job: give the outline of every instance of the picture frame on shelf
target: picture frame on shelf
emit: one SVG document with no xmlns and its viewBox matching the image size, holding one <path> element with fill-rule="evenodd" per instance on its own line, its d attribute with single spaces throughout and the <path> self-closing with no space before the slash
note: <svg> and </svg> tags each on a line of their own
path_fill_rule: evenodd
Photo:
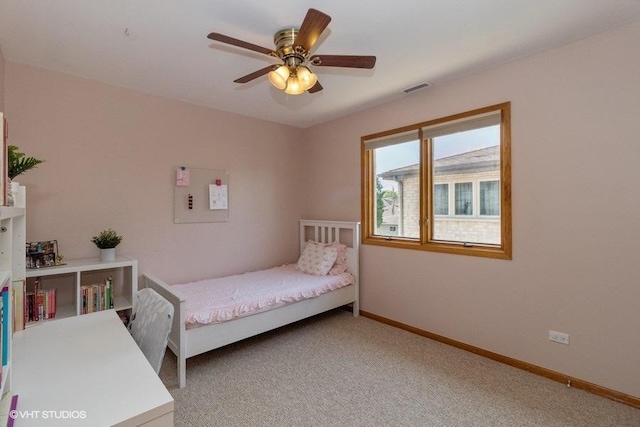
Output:
<svg viewBox="0 0 640 427">
<path fill-rule="evenodd" d="M 49 241 L 27 242 L 25 250 L 26 254 L 26 269 L 35 269 L 47 267 L 51 267 L 61 265 L 59 255 L 57 240 L 47 240 Z"/>
</svg>

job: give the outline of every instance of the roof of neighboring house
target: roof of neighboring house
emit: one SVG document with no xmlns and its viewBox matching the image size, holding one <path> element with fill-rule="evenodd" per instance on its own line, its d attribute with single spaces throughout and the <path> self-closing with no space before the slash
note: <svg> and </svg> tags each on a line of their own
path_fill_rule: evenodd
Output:
<svg viewBox="0 0 640 427">
<path fill-rule="evenodd" d="M 434 164 L 435 168 L 435 175 L 445 175 L 457 173 L 465 173 L 489 171 L 499 169 L 500 165 L 500 146 L 496 145 L 451 156 L 435 160 Z M 377 176 L 387 180 L 402 180 L 409 176 L 418 175 L 419 164 L 415 164 L 383 172 Z"/>
</svg>

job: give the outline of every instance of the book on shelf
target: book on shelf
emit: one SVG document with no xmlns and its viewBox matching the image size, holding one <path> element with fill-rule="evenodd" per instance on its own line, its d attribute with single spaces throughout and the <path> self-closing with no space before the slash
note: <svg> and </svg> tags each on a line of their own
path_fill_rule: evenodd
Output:
<svg viewBox="0 0 640 427">
<path fill-rule="evenodd" d="M 14 426 L 14 417 L 10 416 L 11 411 L 15 411 L 17 408 L 18 399 L 18 395 L 7 392 L 2 396 L 2 399 L 0 401 L 0 425 L 5 425 L 8 427 Z"/>
<path fill-rule="evenodd" d="M 4 384 L 1 382 L 7 378 L 3 378 L 3 366 L 5 365 L 4 361 L 6 348 L 5 347 L 5 341 L 4 337 L 5 333 L 5 329 L 4 314 L 5 310 L 3 298 L 0 295 L 0 361 L 2 361 L 2 366 L 0 366 L 0 384 Z"/>
<path fill-rule="evenodd" d="M 12 283 L 12 298 L 13 304 L 12 308 L 13 318 L 13 332 L 19 331 L 25 329 L 26 309 L 26 282 L 23 280 L 19 280 Z"/>
<path fill-rule="evenodd" d="M 9 342 L 12 332 L 10 329 L 10 320 L 9 316 L 10 310 L 9 311 L 10 303 L 10 294 L 9 285 L 3 286 L 1 291 L 2 295 L 2 331 L 2 366 L 8 365 L 9 351 Z"/>
<path fill-rule="evenodd" d="M 36 322 L 42 320 L 54 319 L 56 315 L 57 299 L 57 292 L 55 288 L 51 289 L 40 289 L 36 292 L 27 292 L 25 297 L 26 301 L 26 314 L 25 318 L 27 322 Z"/>
<path fill-rule="evenodd" d="M 86 314 L 113 308 L 112 279 L 108 278 L 104 283 L 100 283 L 85 285 L 81 285 L 81 295 L 82 301 L 81 310 L 81 314 Z"/>
</svg>

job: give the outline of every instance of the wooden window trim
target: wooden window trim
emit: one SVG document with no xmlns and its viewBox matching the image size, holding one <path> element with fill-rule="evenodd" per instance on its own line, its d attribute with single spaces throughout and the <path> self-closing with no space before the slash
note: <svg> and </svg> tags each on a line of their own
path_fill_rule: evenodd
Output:
<svg viewBox="0 0 640 427">
<path fill-rule="evenodd" d="M 379 133 L 361 137 L 361 187 L 362 237 L 362 243 L 370 245 L 483 257 L 512 260 L 511 161 L 511 125 L 510 102 L 490 106 Z M 433 209 L 433 196 L 431 192 L 432 165 L 429 161 L 432 157 L 432 144 L 423 138 L 422 128 L 492 112 L 501 110 L 500 181 L 501 245 L 486 245 L 476 244 L 469 246 L 459 242 L 450 242 L 432 241 L 431 237 L 432 229 L 429 223 L 429 218 L 434 218 Z M 418 131 L 420 138 L 420 226 L 420 239 L 379 236 L 374 234 L 375 216 L 375 186 L 373 150 L 365 150 L 365 141 L 411 131 Z"/>
</svg>

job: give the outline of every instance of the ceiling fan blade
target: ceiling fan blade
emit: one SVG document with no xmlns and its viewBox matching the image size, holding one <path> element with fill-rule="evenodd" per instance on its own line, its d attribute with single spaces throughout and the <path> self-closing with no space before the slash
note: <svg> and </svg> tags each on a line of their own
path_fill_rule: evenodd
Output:
<svg viewBox="0 0 640 427">
<path fill-rule="evenodd" d="M 344 67 L 353 68 L 360 68 L 371 69 L 375 66 L 376 56 L 339 55 L 315 55 L 310 58 L 309 62 L 313 65 L 320 66 Z"/>
<path fill-rule="evenodd" d="M 277 68 L 277 66 L 271 65 L 264 68 L 234 80 L 235 83 L 246 83 L 264 75 L 265 75 L 276 68 Z"/>
<path fill-rule="evenodd" d="M 331 17 L 315 9 L 310 8 L 308 11 L 302 23 L 293 45 L 296 47 L 300 46 L 308 53 L 331 20 Z"/>
<path fill-rule="evenodd" d="M 209 39 L 232 45 L 267 55 L 277 57 L 276 52 L 271 49 L 266 48 L 247 42 L 227 36 L 218 33 L 212 32 L 207 36 Z"/>
<path fill-rule="evenodd" d="M 323 89 L 322 85 L 321 85 L 318 80 L 314 86 L 309 89 L 308 90 L 309 93 L 315 93 L 320 91 Z"/>
</svg>

